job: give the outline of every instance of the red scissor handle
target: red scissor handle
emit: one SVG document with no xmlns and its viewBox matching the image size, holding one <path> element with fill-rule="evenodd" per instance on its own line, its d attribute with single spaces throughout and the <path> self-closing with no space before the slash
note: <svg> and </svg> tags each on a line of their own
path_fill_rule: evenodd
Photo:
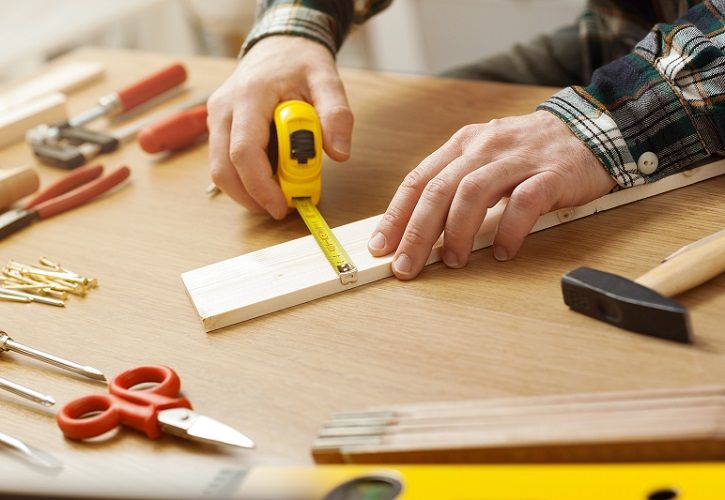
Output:
<svg viewBox="0 0 725 500">
<path fill-rule="evenodd" d="M 75 399 L 66 404 L 59 412 L 56 418 L 59 426 L 66 437 L 72 439 L 84 439 L 97 436 L 113 429 L 122 423 L 116 399 L 109 395 L 99 394 L 97 395 L 90 395 Z M 82 416 L 97 412 L 101 412 L 86 418 Z"/>
<path fill-rule="evenodd" d="M 98 436 L 122 424 L 144 432 L 151 439 L 158 439 L 162 433 L 157 420 L 157 413 L 165 409 L 183 407 L 191 409 L 191 405 L 187 399 L 178 397 L 180 382 L 178 375 L 169 367 L 157 365 L 144 365 L 122 372 L 112 380 L 109 389 L 111 395 L 89 395 L 70 401 L 58 412 L 57 421 L 65 436 L 71 439 L 84 439 Z M 133 391 L 131 387 L 145 383 L 157 383 L 154 387 Z M 101 412 L 86 418 L 82 417 L 93 412 Z"/>
</svg>

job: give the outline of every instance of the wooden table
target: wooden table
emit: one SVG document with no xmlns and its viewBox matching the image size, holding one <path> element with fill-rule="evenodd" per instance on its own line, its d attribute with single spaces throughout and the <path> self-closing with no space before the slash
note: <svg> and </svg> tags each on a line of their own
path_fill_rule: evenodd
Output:
<svg viewBox="0 0 725 500">
<path fill-rule="evenodd" d="M 210 199 L 203 193 L 209 181 L 206 147 L 200 146 L 169 157 L 150 157 L 133 144 L 100 160 L 109 168 L 127 163 L 133 170 L 131 183 L 111 196 L 31 227 L 1 242 L 2 258 L 31 263 L 44 254 L 81 273 L 98 278 L 101 287 L 82 299 L 73 296 L 64 309 L 36 304 L 0 303 L 1 327 L 17 340 L 98 368 L 110 376 L 140 363 L 172 365 L 181 376 L 183 391 L 197 409 L 244 432 L 258 443 L 254 451 L 221 450 L 170 437 L 155 442 L 127 429 L 102 442 L 80 443 L 65 440 L 54 422 L 55 409 L 46 409 L 0 392 L 0 430 L 63 457 L 67 465 L 77 461 L 122 465 L 120 456 L 163 461 L 172 457 L 189 464 L 212 457 L 236 464 L 310 464 L 310 443 L 329 412 L 362 409 L 372 405 L 500 396 L 722 384 L 725 375 L 725 275 L 683 295 L 679 299 L 691 312 L 697 343 L 686 346 L 628 333 L 567 310 L 558 285 L 563 272 L 585 265 L 635 278 L 678 247 L 721 229 L 725 220 L 725 178 L 721 177 L 531 235 L 514 262 L 496 263 L 489 248 L 475 253 L 466 269 L 452 270 L 440 264 L 428 267 L 417 280 L 404 283 L 392 278 L 206 334 L 184 292 L 179 273 L 307 234 L 302 221 L 292 215 L 282 222 L 250 214 L 224 196 Z M 351 161 L 341 165 L 326 159 L 321 207 L 332 227 L 381 213 L 404 175 L 462 125 L 530 111 L 554 89 L 349 71 L 342 71 L 356 119 Z M 172 61 L 168 56 L 88 49 L 71 54 L 70 59 L 107 62 L 107 78 L 70 98 L 71 114 L 86 109 L 101 95 Z M 83 393 L 105 391 L 104 386 L 14 354 L 4 353 L 1 368 L 4 377 L 54 395 L 59 406 Z M 234 66 L 233 60 L 187 58 L 191 88 L 210 91 L 224 80 Z M 0 151 L 0 168 L 35 162 L 25 143 Z M 44 184 L 62 174 L 57 169 L 39 166 Z"/>
</svg>

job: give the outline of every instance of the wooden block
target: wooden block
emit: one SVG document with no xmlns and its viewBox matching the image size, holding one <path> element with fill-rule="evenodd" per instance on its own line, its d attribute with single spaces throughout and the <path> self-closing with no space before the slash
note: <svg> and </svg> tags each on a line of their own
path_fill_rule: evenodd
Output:
<svg viewBox="0 0 725 500">
<path fill-rule="evenodd" d="M 65 120 L 67 116 L 65 95 L 60 93 L 54 93 L 16 107 L 0 112 L 0 148 L 24 139 L 27 130 L 37 125 L 45 123 L 52 123 Z"/>
<path fill-rule="evenodd" d="M 0 113 L 4 112 L 13 108 L 53 93 L 68 93 L 98 79 L 103 75 L 105 68 L 101 63 L 86 61 L 76 61 L 68 63 L 44 73 L 23 83 L 17 85 L 0 95 Z"/>
<path fill-rule="evenodd" d="M 358 281 L 354 284 L 342 285 L 312 237 L 307 236 L 187 272 L 182 274 L 182 280 L 206 331 L 210 331 L 322 297 L 351 289 L 392 275 L 390 266 L 393 255 L 374 257 L 367 251 L 367 242 L 382 215 L 378 215 L 336 228 L 334 232 L 358 268 Z M 543 215 L 531 231 L 534 232 L 698 182 L 725 173 L 725 159 L 667 177 L 655 183 L 647 184 L 609 194 L 583 206 L 562 209 Z M 502 201 L 490 210 L 475 239 L 473 249 L 477 250 L 491 245 L 506 201 Z M 427 264 L 440 261 L 441 239 L 434 247 Z"/>
<path fill-rule="evenodd" d="M 577 462 L 711 460 L 725 458 L 725 431 L 721 417 L 725 409 L 725 387 L 698 388 L 523 397 L 421 404 L 379 408 L 368 411 L 332 415 L 324 425 L 313 445 L 313 456 L 318 463 L 434 463 L 487 462 Z"/>
<path fill-rule="evenodd" d="M 15 167 L 17 168 L 0 170 L 0 210 L 4 210 L 20 199 L 33 193 L 38 190 L 40 183 L 39 176 L 35 169 L 28 166 Z"/>
</svg>

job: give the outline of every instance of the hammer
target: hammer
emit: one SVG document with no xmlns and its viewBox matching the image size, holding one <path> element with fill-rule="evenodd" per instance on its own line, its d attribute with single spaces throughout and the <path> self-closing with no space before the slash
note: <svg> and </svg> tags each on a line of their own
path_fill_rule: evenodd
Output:
<svg viewBox="0 0 725 500">
<path fill-rule="evenodd" d="M 725 271 L 725 229 L 679 250 L 664 260 L 660 265 L 633 281 L 617 275 L 584 267 L 579 268 L 567 273 L 562 277 L 561 284 L 565 303 L 573 310 L 627 330 L 664 339 L 685 343 L 691 342 L 692 334 L 688 312 L 685 307 L 670 298 L 710 280 Z"/>
</svg>

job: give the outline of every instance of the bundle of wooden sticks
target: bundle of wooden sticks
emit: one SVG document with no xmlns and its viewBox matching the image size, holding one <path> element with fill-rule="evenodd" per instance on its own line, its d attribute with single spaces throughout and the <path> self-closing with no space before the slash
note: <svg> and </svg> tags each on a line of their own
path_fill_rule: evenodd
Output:
<svg viewBox="0 0 725 500">
<path fill-rule="evenodd" d="M 334 414 L 324 425 L 313 445 L 313 455 L 317 463 L 479 463 L 607 462 L 713 460 L 725 458 L 725 387 L 704 387 L 700 388 L 506 398 L 407 405 L 355 413 Z"/>
</svg>

